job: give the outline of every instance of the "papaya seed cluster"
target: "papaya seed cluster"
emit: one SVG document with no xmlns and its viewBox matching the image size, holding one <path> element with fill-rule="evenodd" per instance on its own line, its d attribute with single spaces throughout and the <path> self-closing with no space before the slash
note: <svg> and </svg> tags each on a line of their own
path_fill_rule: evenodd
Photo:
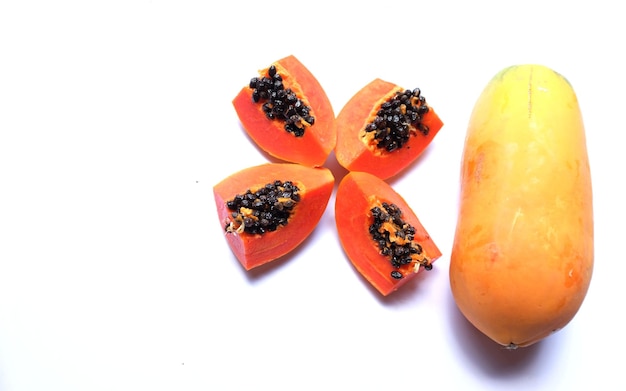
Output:
<svg viewBox="0 0 626 391">
<path fill-rule="evenodd" d="M 382 255 L 387 256 L 391 264 L 396 269 L 391 272 L 391 276 L 395 279 L 399 279 L 403 278 L 403 274 L 399 269 L 403 266 L 412 265 L 416 273 L 421 265 L 427 270 L 432 270 L 432 263 L 420 244 L 414 241 L 415 229 L 414 227 L 402 219 L 402 212 L 398 206 L 391 203 L 383 202 L 374 206 L 370 209 L 372 220 L 369 230 L 370 235 L 377 245 Z"/>
<path fill-rule="evenodd" d="M 287 132 L 291 133 L 297 137 L 303 137 L 306 127 L 314 125 L 315 119 L 311 114 L 311 108 L 302 101 L 292 89 L 284 87 L 282 76 L 278 73 L 275 65 L 271 65 L 266 76 L 260 77 L 255 77 L 250 80 L 249 87 L 253 89 L 252 98 L 255 103 L 262 103 L 263 110 L 267 118 L 271 120 L 285 121 L 284 127 Z"/>
<path fill-rule="evenodd" d="M 418 131 L 424 135 L 428 135 L 429 127 L 422 123 L 422 118 L 429 110 L 429 106 L 427 106 L 425 97 L 421 95 L 421 90 L 417 88 L 413 90 L 398 91 L 392 98 L 382 104 L 376 115 L 372 121 L 365 126 L 365 136 L 369 142 L 377 147 L 386 151 L 391 152 L 401 148 L 407 143 L 410 137 Z"/>
<path fill-rule="evenodd" d="M 287 224 L 296 204 L 300 201 L 299 188 L 291 181 L 284 181 L 277 180 L 256 190 L 249 189 L 243 194 L 238 194 L 232 199 L 226 202 L 228 209 L 232 211 L 231 216 L 232 220 L 226 224 L 225 229 L 226 233 L 240 233 L 245 232 L 251 234 L 262 234 L 273 231 Z"/>
</svg>

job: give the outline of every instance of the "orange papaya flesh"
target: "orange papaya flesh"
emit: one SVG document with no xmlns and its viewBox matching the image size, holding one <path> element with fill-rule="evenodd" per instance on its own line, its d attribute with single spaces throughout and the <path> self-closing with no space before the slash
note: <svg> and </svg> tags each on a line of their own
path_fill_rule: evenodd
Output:
<svg viewBox="0 0 626 391">
<path fill-rule="evenodd" d="M 434 261 L 441 257 L 441 252 L 403 197 L 384 181 L 372 174 L 361 172 L 349 172 L 340 182 L 336 192 L 335 205 L 335 218 L 338 235 L 344 252 L 357 271 L 385 297 L 395 291 L 412 279 L 423 269 L 430 270 Z"/>
<path fill-rule="evenodd" d="M 291 55 L 274 63 L 269 67 L 260 71 L 258 77 L 252 78 L 249 84 L 241 89 L 232 102 L 243 128 L 258 147 L 272 156 L 283 161 L 315 167 L 323 165 L 335 146 L 336 138 L 335 115 L 330 101 L 318 80 L 297 58 Z"/>
<path fill-rule="evenodd" d="M 234 254 L 244 268 L 249 270 L 277 259 L 295 249 L 311 234 L 324 213 L 334 187 L 334 178 L 330 170 L 322 167 L 314 168 L 292 163 L 267 163 L 244 169 L 229 176 L 214 186 L 213 190 L 218 216 L 228 244 Z"/>
<path fill-rule="evenodd" d="M 432 141 L 444 124 L 433 108 L 427 104 L 419 89 L 409 91 L 395 84 L 379 79 L 375 79 L 360 90 L 347 102 L 337 116 L 336 122 L 337 132 L 337 141 L 335 149 L 336 158 L 340 165 L 350 171 L 359 171 L 371 173 L 382 179 L 387 179 L 401 172 L 417 159 Z M 381 108 L 385 109 L 383 117 L 378 114 Z M 399 92 L 402 99 L 395 99 Z"/>
</svg>

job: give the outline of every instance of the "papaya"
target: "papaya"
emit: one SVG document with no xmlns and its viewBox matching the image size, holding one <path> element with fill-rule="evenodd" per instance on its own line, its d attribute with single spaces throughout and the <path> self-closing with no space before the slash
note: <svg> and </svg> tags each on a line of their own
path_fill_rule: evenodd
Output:
<svg viewBox="0 0 626 391">
<path fill-rule="evenodd" d="M 322 167 L 315 168 L 292 163 L 266 163 L 256 166 L 249 167 L 228 176 L 213 187 L 214 197 L 221 226 L 231 250 L 244 268 L 250 270 L 286 255 L 301 244 L 313 231 L 325 211 L 334 187 L 334 176 L 329 169 Z"/>
<path fill-rule="evenodd" d="M 393 83 L 376 78 L 352 96 L 340 111 L 336 118 L 337 138 L 335 153 L 338 163 L 349 171 L 368 172 L 385 180 L 401 172 L 417 159 L 432 141 L 444 124 L 433 108 L 427 104 L 426 100 L 419 89 L 407 90 Z"/>
<path fill-rule="evenodd" d="M 242 126 L 250 138 L 259 148 L 275 158 L 288 162 L 314 167 L 323 165 L 336 144 L 335 115 L 330 100 L 319 82 L 309 69 L 304 66 L 295 56 L 291 55 L 277 61 L 266 68 L 259 71 L 257 76 L 252 77 L 249 83 L 241 89 L 232 102 Z"/>
<path fill-rule="evenodd" d="M 341 245 L 347 257 L 359 273 L 383 296 L 389 295 L 411 280 L 422 270 L 431 270 L 433 263 L 441 256 L 441 252 L 403 197 L 384 181 L 372 174 L 364 172 L 348 172 L 339 183 L 335 196 L 335 222 Z"/>
<path fill-rule="evenodd" d="M 460 311 L 477 329 L 497 343 L 511 349 L 533 345 L 566 326 L 580 309 L 590 285 L 594 261 L 594 229 L 591 174 L 582 115 L 575 91 L 566 78 L 549 67 L 535 64 L 520 64 L 503 69 L 492 78 L 478 97 L 470 117 L 465 138 L 461 165 L 459 209 L 449 268 L 449 279 L 453 297 Z"/>
</svg>

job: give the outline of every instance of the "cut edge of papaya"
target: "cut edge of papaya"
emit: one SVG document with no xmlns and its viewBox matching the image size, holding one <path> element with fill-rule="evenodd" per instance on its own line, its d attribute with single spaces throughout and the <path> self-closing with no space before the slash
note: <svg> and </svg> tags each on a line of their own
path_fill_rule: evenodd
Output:
<svg viewBox="0 0 626 391">
<path fill-rule="evenodd" d="M 384 296 L 388 295 L 397 290 L 415 277 L 424 267 L 412 265 L 404 265 L 399 268 L 403 275 L 402 279 L 396 279 L 391 276 L 392 271 L 399 270 L 392 265 L 389 259 L 381 253 L 371 237 L 369 231 L 372 219 L 370 210 L 377 203 L 387 202 L 397 205 L 402 212 L 403 220 L 415 228 L 415 241 L 420 244 L 424 252 L 430 260 L 430 265 L 442 256 L 441 252 L 420 221 L 403 197 L 384 181 L 372 174 L 364 172 L 349 172 L 340 182 L 336 190 L 335 207 L 335 218 L 339 239 L 345 254 L 357 271 L 375 288 Z"/>
<path fill-rule="evenodd" d="M 254 102 L 252 98 L 252 89 L 248 86 L 243 87 L 232 102 L 243 128 L 258 147 L 270 155 L 281 160 L 313 167 L 322 166 L 336 145 L 336 137 L 335 115 L 331 102 L 322 86 L 309 69 L 304 66 L 295 56 L 290 55 L 273 63 L 278 69 L 286 88 L 292 88 L 296 91 L 301 92 L 303 99 L 311 108 L 315 121 L 313 125 L 307 126 L 303 136 L 297 137 L 285 130 L 282 122 L 267 119 L 261 104 Z M 267 68 L 259 71 L 259 75 L 267 75 Z"/>
<path fill-rule="evenodd" d="M 333 174 L 329 169 L 322 167 L 309 167 L 293 163 L 266 163 L 261 165 L 250 167 L 237 172 L 229 176 L 214 186 L 213 191 L 219 220 L 229 246 L 240 263 L 246 270 L 250 270 L 286 255 L 296 248 L 313 232 L 325 211 L 334 187 L 335 181 Z M 243 194 L 249 189 L 258 188 L 276 180 L 287 181 L 293 181 L 300 189 L 300 200 L 294 208 L 293 215 L 286 225 L 281 226 L 277 229 L 263 234 L 254 234 L 242 233 L 226 229 L 233 220 L 226 203 L 236 195 Z"/>
<path fill-rule="evenodd" d="M 388 179 L 400 173 L 421 155 L 426 148 L 433 140 L 443 126 L 443 122 L 435 111 L 432 106 L 428 105 L 429 111 L 422 117 L 422 123 L 428 127 L 429 131 L 427 135 L 420 133 L 416 136 L 411 136 L 406 144 L 401 148 L 391 152 L 381 152 L 368 147 L 361 136 L 366 124 L 370 121 L 381 104 L 403 88 L 393 83 L 377 78 L 370 82 L 349 99 L 337 116 L 336 122 L 337 134 L 337 141 L 335 149 L 336 158 L 340 165 L 350 171 L 359 171 L 371 173 L 382 179 Z"/>
</svg>

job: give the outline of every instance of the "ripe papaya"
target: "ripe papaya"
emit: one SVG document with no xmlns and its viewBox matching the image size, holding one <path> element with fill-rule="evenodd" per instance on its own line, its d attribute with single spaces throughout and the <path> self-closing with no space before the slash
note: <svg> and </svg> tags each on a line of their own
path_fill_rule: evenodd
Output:
<svg viewBox="0 0 626 391">
<path fill-rule="evenodd" d="M 232 102 L 243 128 L 259 148 L 276 158 L 289 162 L 310 166 L 322 166 L 335 146 L 336 142 L 335 116 L 331 102 L 317 79 L 295 56 L 291 55 L 272 63 L 268 68 L 259 71 L 259 75 L 252 78 L 248 84 L 241 89 Z"/>
<path fill-rule="evenodd" d="M 371 173 L 384 180 L 399 173 L 416 160 L 431 142 L 444 124 L 432 107 L 427 104 L 419 89 L 406 90 L 395 84 L 379 79 L 375 79 L 360 90 L 346 103 L 336 117 L 337 139 L 335 153 L 338 163 L 349 171 L 359 171 Z"/>
<path fill-rule="evenodd" d="M 449 268 L 451 290 L 457 306 L 470 323 L 494 341 L 511 349 L 534 344 L 568 324 L 578 311 L 586 295 L 591 280 L 594 260 L 594 233 L 591 174 L 582 115 L 574 89 L 562 75 L 545 66 L 525 64 L 504 68 L 488 83 L 478 98 L 469 120 L 463 153 L 460 186 L 459 212 Z"/>
<path fill-rule="evenodd" d="M 249 270 L 274 260 L 288 253 L 300 245 L 312 232 L 323 215 L 334 187 L 334 178 L 330 170 L 323 167 L 315 168 L 292 163 L 267 163 L 244 169 L 227 177 L 213 187 L 214 197 L 220 223 L 231 250 L 245 269 Z"/>
<path fill-rule="evenodd" d="M 405 200 L 388 184 L 376 176 L 365 172 L 349 172 L 339 183 L 335 197 L 335 219 L 338 235 L 344 252 L 355 268 L 364 278 L 385 297 L 395 291 L 412 279 L 423 269 L 430 270 L 434 261 L 441 257 L 441 252 Z"/>
</svg>

